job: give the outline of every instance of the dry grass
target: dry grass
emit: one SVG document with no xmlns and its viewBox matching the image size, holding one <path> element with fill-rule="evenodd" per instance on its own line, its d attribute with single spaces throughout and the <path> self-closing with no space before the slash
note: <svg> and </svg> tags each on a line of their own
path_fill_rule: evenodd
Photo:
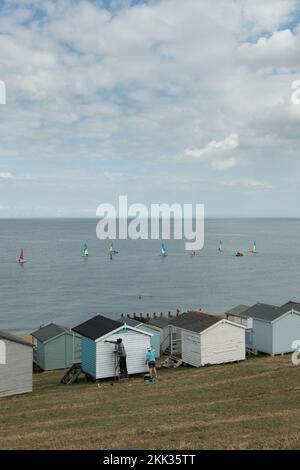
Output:
<svg viewBox="0 0 300 470">
<path fill-rule="evenodd" d="M 66 386 L 58 384 L 63 372 L 34 374 L 34 392 L 30 395 L 2 398 L 0 402 L 0 449 L 194 449 L 300 449 L 300 367 L 292 366 L 290 356 L 276 358 L 266 357 L 251 359 L 241 363 L 196 369 L 190 368 L 160 371 L 161 382 L 151 385 L 140 377 L 112 386 L 107 381 L 98 388 L 97 384 L 87 383 L 83 379 L 74 385 Z"/>
</svg>

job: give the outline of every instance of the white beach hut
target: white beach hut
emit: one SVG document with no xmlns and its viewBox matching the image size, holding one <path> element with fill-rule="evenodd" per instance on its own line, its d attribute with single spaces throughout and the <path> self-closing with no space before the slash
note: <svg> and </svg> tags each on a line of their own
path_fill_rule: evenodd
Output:
<svg viewBox="0 0 300 470">
<path fill-rule="evenodd" d="M 121 337 L 127 354 L 127 363 L 128 375 L 148 372 L 148 367 L 145 363 L 147 348 L 150 347 L 152 334 L 147 332 L 100 315 L 98 315 L 72 329 L 82 336 L 82 371 L 95 379 L 109 378 L 115 376 L 115 369 L 116 365 L 115 360 L 115 345 L 106 341 L 115 341 Z"/>
<path fill-rule="evenodd" d="M 33 345 L 19 337 L 6 332 L 0 331 L 0 397 L 32 392 L 33 362 Z"/>
<path fill-rule="evenodd" d="M 186 312 L 179 317 L 175 318 L 170 325 L 170 336 L 171 346 L 175 335 L 177 346 L 176 356 L 180 357 L 184 363 L 197 367 L 204 366 L 210 364 L 219 364 L 244 360 L 246 352 L 245 343 L 245 335 L 246 327 L 242 325 L 227 320 L 222 317 L 210 315 L 202 312 Z"/>
</svg>

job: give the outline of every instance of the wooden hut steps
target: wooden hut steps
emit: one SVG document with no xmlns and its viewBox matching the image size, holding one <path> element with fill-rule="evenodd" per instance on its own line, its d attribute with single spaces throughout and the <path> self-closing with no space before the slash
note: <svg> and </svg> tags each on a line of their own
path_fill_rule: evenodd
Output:
<svg viewBox="0 0 300 470">
<path fill-rule="evenodd" d="M 168 358 L 161 363 L 160 367 L 169 368 L 176 368 L 180 367 L 183 363 L 182 359 L 180 359 L 174 356 L 169 356 Z"/>
<path fill-rule="evenodd" d="M 176 339 L 172 339 L 172 346 L 169 344 L 167 348 L 164 349 L 164 353 L 167 355 L 177 357 L 181 355 L 181 345 L 180 345 L 178 340 Z M 169 343 L 170 343 L 170 335 L 165 339 L 167 339 Z"/>
<path fill-rule="evenodd" d="M 81 368 L 81 363 L 76 363 L 78 364 L 73 364 L 69 370 L 66 373 L 61 380 L 61 383 L 64 384 L 69 385 L 75 383 L 79 377 L 82 371 Z"/>
</svg>

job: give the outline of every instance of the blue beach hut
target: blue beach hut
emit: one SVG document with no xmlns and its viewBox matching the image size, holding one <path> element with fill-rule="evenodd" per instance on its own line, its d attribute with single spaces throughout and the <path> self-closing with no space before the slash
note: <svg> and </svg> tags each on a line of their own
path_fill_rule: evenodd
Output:
<svg viewBox="0 0 300 470">
<path fill-rule="evenodd" d="M 146 353 L 147 349 L 150 345 L 152 334 L 142 330 L 100 315 L 98 315 L 72 329 L 82 336 L 82 363 L 81 367 L 83 372 L 95 379 L 107 378 L 114 377 L 116 373 L 115 346 L 107 341 L 115 341 L 121 337 L 127 354 L 127 365 L 128 375 L 133 374 L 144 373 L 148 371 L 148 367 L 145 363 Z"/>
<path fill-rule="evenodd" d="M 272 355 L 285 354 L 293 351 L 292 343 L 296 340 L 300 338 L 300 303 L 290 301 L 280 307 L 262 303 L 258 303 L 251 307 L 241 312 L 235 311 L 234 309 L 224 314 L 232 320 L 245 325 L 248 329 L 246 337 L 246 348 L 256 353 L 261 352 Z"/>
</svg>

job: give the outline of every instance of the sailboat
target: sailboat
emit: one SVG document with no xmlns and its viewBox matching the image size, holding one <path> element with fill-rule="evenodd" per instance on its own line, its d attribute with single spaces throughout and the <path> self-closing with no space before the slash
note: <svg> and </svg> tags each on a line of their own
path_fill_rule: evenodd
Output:
<svg viewBox="0 0 300 470">
<path fill-rule="evenodd" d="M 256 254 L 257 252 L 256 241 L 254 241 L 252 250 L 251 250 L 253 254 Z"/>
<path fill-rule="evenodd" d="M 25 263 L 24 252 L 23 248 L 22 248 L 19 256 L 18 261 L 20 264 L 24 264 Z"/>
<path fill-rule="evenodd" d="M 83 252 L 83 257 L 88 257 L 89 255 L 89 250 L 87 245 L 85 242 Z"/>
<path fill-rule="evenodd" d="M 165 246 L 164 243 L 161 245 L 161 256 L 166 257 L 167 255 L 167 251 Z"/>
<path fill-rule="evenodd" d="M 113 252 L 113 243 L 111 243 L 109 247 L 110 260 L 112 260 Z"/>
<path fill-rule="evenodd" d="M 220 240 L 219 245 L 218 251 L 221 253 L 223 251 L 222 244 L 222 240 Z"/>
<path fill-rule="evenodd" d="M 109 247 L 110 260 L 111 258 L 111 261 L 114 254 L 118 254 L 118 251 L 114 250 L 113 247 L 113 243 L 111 243 Z"/>
</svg>

